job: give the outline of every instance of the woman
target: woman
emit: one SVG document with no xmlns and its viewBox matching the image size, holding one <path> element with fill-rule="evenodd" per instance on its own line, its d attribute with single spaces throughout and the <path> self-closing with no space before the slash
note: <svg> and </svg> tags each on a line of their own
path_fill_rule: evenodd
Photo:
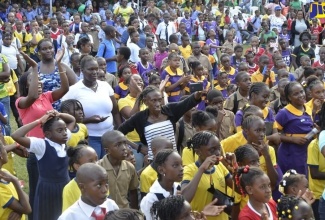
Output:
<svg viewBox="0 0 325 220">
<path fill-rule="evenodd" d="M 64 50 L 60 50 L 57 54 L 55 61 L 57 64 L 59 70 L 59 74 L 58 74 L 61 85 L 60 87 L 52 91 L 42 92 L 42 82 L 39 81 L 39 77 L 37 67 L 37 63 L 28 56 L 22 52 L 23 57 L 33 70 L 34 71 L 30 73 L 26 73 L 22 75 L 19 81 L 19 86 L 21 97 L 18 98 L 16 102 L 16 106 L 23 124 L 27 124 L 34 121 L 44 115 L 48 111 L 53 109 L 52 104 L 56 101 L 62 98 L 63 95 L 69 90 L 69 86 L 66 71 L 64 68 L 65 64 L 61 63 L 62 58 L 64 54 Z M 27 169 L 29 177 L 29 200 L 32 207 L 33 207 L 34 197 L 38 180 L 38 173 L 37 160 L 35 154 L 30 153 L 27 162 Z M 44 134 L 40 125 L 29 132 L 28 135 L 33 137 L 44 138 Z M 31 214 L 28 219 L 33 219 Z"/>
<path fill-rule="evenodd" d="M 132 7 L 128 6 L 128 0 L 122 0 L 120 5 L 114 10 L 114 20 L 117 17 L 122 16 L 125 20 L 127 23 L 129 20 L 131 15 L 134 14 L 134 9 L 133 11 Z"/>
<path fill-rule="evenodd" d="M 301 66 L 301 64 L 300 60 L 302 56 L 307 56 L 309 57 L 311 62 L 310 65 L 314 63 L 313 62 L 315 58 L 315 53 L 314 49 L 310 47 L 311 35 L 308 31 L 305 31 L 301 33 L 299 37 L 299 42 L 301 42 L 301 45 L 298 46 L 294 48 L 294 49 L 291 56 L 292 58 L 292 64 L 295 70 Z M 301 77 L 297 77 L 297 81 L 301 81 Z"/>
<path fill-rule="evenodd" d="M 40 56 L 41 61 L 38 63 L 38 67 L 39 79 L 43 84 L 43 92 L 53 91 L 61 86 L 60 74 L 57 73 L 59 73 L 58 66 L 54 58 L 54 51 L 52 41 L 48 39 L 43 39 L 38 43 L 37 47 L 38 53 Z M 69 84 L 70 86 L 76 83 L 77 79 L 76 80 L 76 76 L 69 66 L 62 62 L 62 66 L 65 70 L 68 78 Z M 59 110 L 60 100 L 58 99 L 57 101 L 52 104 L 54 109 Z"/>
<path fill-rule="evenodd" d="M 129 89 L 129 93 L 125 98 L 121 98 L 118 102 L 118 105 L 121 116 L 126 120 L 128 119 L 133 115 L 138 112 L 146 109 L 146 108 L 145 104 L 139 105 L 139 100 L 137 99 L 143 90 L 144 84 L 141 77 L 137 74 L 133 74 L 133 75 L 126 79 L 126 85 L 127 83 Z M 137 149 L 132 149 L 134 155 L 136 159 L 136 170 L 140 170 L 142 168 L 144 156 L 143 154 L 137 152 Z M 126 135 L 127 139 L 132 142 L 138 144 L 140 144 L 140 138 L 137 132 L 136 131 L 132 131 Z"/>
<path fill-rule="evenodd" d="M 83 74 L 83 80 L 81 80 L 70 88 L 69 92 L 63 97 L 63 100 L 72 99 L 76 99 L 82 103 L 85 116 L 83 122 L 87 127 L 89 136 L 88 139 L 89 145 L 95 149 L 99 158 L 101 158 L 106 154 L 101 144 L 101 136 L 107 131 L 114 129 L 113 119 L 116 127 L 121 124 L 121 118 L 118 109 L 116 100 L 114 96 L 114 92 L 110 85 L 105 82 L 97 80 L 99 66 L 96 59 L 92 56 L 86 55 L 80 60 L 80 67 Z"/>
<path fill-rule="evenodd" d="M 281 33 L 283 23 L 286 21 L 285 15 L 284 17 L 281 13 L 281 6 L 277 5 L 274 10 L 275 10 L 275 14 L 270 15 L 269 19 L 270 21 L 270 26 L 271 28 L 269 29 L 273 30 L 273 28 L 276 28 L 278 31 L 278 33 Z"/>
<path fill-rule="evenodd" d="M 301 42 L 299 38 L 301 33 L 305 31 L 310 29 L 310 25 L 308 21 L 304 19 L 303 11 L 301 10 L 300 9 L 297 13 L 297 19 L 296 19 L 292 22 L 291 29 L 291 44 L 295 47 L 300 46 Z"/>
<path fill-rule="evenodd" d="M 141 48 L 145 48 L 146 46 L 146 35 L 144 31 L 139 29 L 139 22 L 138 17 L 132 16 L 129 21 L 128 24 L 128 26 L 132 26 L 135 27 L 136 30 L 138 30 L 139 36 L 138 46 Z M 128 45 L 126 44 L 129 42 L 130 42 L 129 36 L 130 37 L 128 30 L 125 30 L 122 35 L 121 38 L 122 46 Z"/>
<path fill-rule="evenodd" d="M 142 144 L 147 145 L 145 146 L 139 145 L 137 151 L 145 155 L 148 153 L 149 154 L 148 159 L 151 160 L 153 159 L 153 155 L 151 149 L 151 141 L 155 136 L 160 135 L 167 137 L 172 141 L 175 149 L 176 149 L 176 145 L 175 140 L 174 131 L 177 121 L 189 110 L 196 106 L 201 100 L 202 92 L 196 92 L 184 100 L 180 102 L 170 103 L 166 105 L 162 106 L 163 97 L 161 91 L 157 88 L 153 86 L 147 86 L 138 97 L 140 103 L 144 103 L 148 108 L 133 115 L 129 120 L 127 120 L 117 129 L 126 135 L 135 129 L 139 135 Z"/>
</svg>

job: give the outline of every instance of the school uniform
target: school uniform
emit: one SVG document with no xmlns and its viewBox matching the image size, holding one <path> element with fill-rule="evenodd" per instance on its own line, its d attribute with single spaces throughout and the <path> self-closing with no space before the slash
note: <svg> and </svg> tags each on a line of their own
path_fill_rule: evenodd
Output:
<svg viewBox="0 0 325 220">
<path fill-rule="evenodd" d="M 221 86 L 219 85 L 215 86 L 214 88 L 218 90 L 222 93 L 224 99 L 227 99 L 228 98 L 228 94 L 226 86 L 225 88 L 221 88 Z"/>
<path fill-rule="evenodd" d="M 218 137 L 220 141 L 221 141 L 236 133 L 235 121 L 235 117 L 234 113 L 228 110 L 224 109 L 225 114 L 223 117 L 221 124 L 220 123 L 219 135 Z"/>
<path fill-rule="evenodd" d="M 15 154 L 11 151 L 12 152 L 7 152 L 8 161 L 7 163 L 2 165 L 2 168 L 8 171 L 13 175 L 17 175 L 16 174 L 14 167 L 14 158 Z M 6 141 L 2 144 L 6 145 L 10 145 L 15 143 L 15 142 L 12 138 L 11 136 L 4 136 L 4 141 Z M 1 218 L 1 214 L 0 216 Z"/>
<path fill-rule="evenodd" d="M 140 192 L 143 193 L 147 193 L 149 192 L 150 188 L 157 179 L 158 177 L 157 172 L 153 169 L 152 164 L 150 164 L 143 170 L 140 176 Z"/>
<path fill-rule="evenodd" d="M 303 75 L 304 71 L 304 67 L 302 66 L 301 66 L 295 70 L 293 74 L 296 80 L 298 81 L 298 79 L 302 76 L 301 80 L 298 82 L 302 82 L 306 79 L 305 78 Z"/>
<path fill-rule="evenodd" d="M 314 49 L 310 47 L 306 50 L 302 47 L 302 45 L 295 47 L 294 50 L 293 50 L 291 55 L 295 57 L 297 66 L 299 67 L 301 66 L 300 59 L 301 57 L 305 55 L 309 57 L 312 62 L 315 58 L 315 53 Z"/>
<path fill-rule="evenodd" d="M 194 61 L 199 61 L 202 65 L 203 67 L 207 69 L 209 73 L 213 69 L 208 57 L 206 55 L 202 54 L 201 53 L 198 59 L 196 56 L 192 55 L 187 59 L 187 62 L 188 64 Z"/>
<path fill-rule="evenodd" d="M 196 132 L 194 127 L 190 123 L 184 122 L 186 121 L 182 118 L 176 123 L 175 138 L 177 145 L 178 150 L 181 156 L 184 148 L 186 148 L 188 139 L 192 137 L 193 137 Z M 184 132 L 181 134 L 182 130 Z M 178 140 L 181 138 L 182 138 L 182 140 Z"/>
<path fill-rule="evenodd" d="M 270 90 L 270 99 L 269 97 L 270 101 L 274 101 L 275 99 L 280 98 L 280 93 L 278 91 L 278 85 L 273 86 Z"/>
<path fill-rule="evenodd" d="M 229 81 L 229 83 L 235 83 L 235 78 L 237 74 L 238 73 L 236 69 L 231 66 L 229 71 L 227 71 L 223 68 L 225 67 L 221 67 L 219 70 L 219 72 L 227 72 Z"/>
<path fill-rule="evenodd" d="M 238 92 L 240 91 L 236 91 L 236 92 L 230 95 L 226 100 L 224 104 L 224 108 L 231 111 L 232 111 L 235 115 L 238 110 L 243 108 L 248 102 L 248 97 L 244 97 Z"/>
<path fill-rule="evenodd" d="M 154 56 L 154 60 L 155 66 L 158 70 L 161 69 L 163 60 L 168 57 L 168 52 L 166 51 L 162 53 L 159 51 L 157 51 Z"/>
<path fill-rule="evenodd" d="M 115 90 L 114 95 L 117 100 L 118 99 L 126 97 L 128 93 L 128 86 L 122 82 L 121 82 L 115 87 L 114 92 Z"/>
<path fill-rule="evenodd" d="M 144 85 L 145 87 L 149 85 L 149 80 L 148 73 L 154 69 L 154 67 L 151 63 L 147 62 L 147 66 L 144 66 L 141 61 L 137 63 L 137 70 L 142 79 L 144 83 Z"/>
<path fill-rule="evenodd" d="M 210 170 L 203 173 L 199 183 L 196 189 L 195 194 L 190 204 L 191 204 L 192 209 L 200 212 L 204 209 L 205 205 L 209 204 L 213 198 L 213 194 L 207 191 L 211 186 L 211 184 L 214 185 L 214 188 L 219 190 L 224 193 L 226 193 L 226 179 L 230 178 L 231 175 L 225 166 L 221 163 L 217 164 L 219 165 L 214 165 Z M 198 161 L 191 164 L 184 167 L 184 175 L 183 179 L 182 184 L 188 184 L 194 177 L 198 171 L 200 165 Z M 228 220 L 228 215 L 223 212 L 219 215 L 214 217 L 208 216 L 206 220 Z"/>
<path fill-rule="evenodd" d="M 279 110 L 284 108 L 286 105 L 287 104 L 283 104 L 280 99 L 281 98 L 279 98 L 275 99 L 275 100 L 271 102 L 269 107 L 273 110 L 274 114 L 274 118 L 275 116 L 279 111 Z"/>
<path fill-rule="evenodd" d="M 259 220 L 261 219 L 261 214 L 258 213 L 252 206 L 249 202 L 248 203 L 240 212 L 238 219 L 242 219 Z M 268 211 L 268 215 L 269 215 L 268 219 L 271 220 L 277 220 L 277 206 L 273 199 L 269 199 L 271 200 L 267 203 L 265 205 Z"/>
<path fill-rule="evenodd" d="M 257 82 L 263 82 L 264 75 L 260 71 L 260 69 L 259 69 L 254 73 L 252 74 L 251 79 L 252 83 Z M 275 75 L 276 74 L 272 71 L 270 71 L 270 77 L 267 78 L 265 82 L 266 85 L 269 85 L 270 79 L 271 76 L 271 82 L 272 80 L 273 84 L 276 82 Z"/>
<path fill-rule="evenodd" d="M 66 146 L 54 142 L 46 138 L 44 139 L 30 137 L 30 146 L 29 151 L 35 154 L 37 159 L 39 174 L 39 178 L 37 186 L 34 200 L 33 213 L 33 219 L 40 219 L 57 220 L 60 215 L 62 211 L 62 194 L 64 186 L 68 183 L 70 179 L 68 175 L 68 158 L 65 150 Z M 68 138 L 71 134 L 68 130 Z"/>
<path fill-rule="evenodd" d="M 117 205 L 114 201 L 110 199 L 106 199 L 106 201 L 102 204 L 98 206 L 94 207 L 89 205 L 82 201 L 81 197 L 77 202 L 76 202 L 70 207 L 62 213 L 62 215 L 57 219 L 60 220 L 81 220 L 104 219 L 105 214 L 109 212 L 110 211 L 118 210 L 119 209 Z M 100 213 L 96 215 L 95 213 Z"/>
<path fill-rule="evenodd" d="M 174 22 L 168 22 L 168 24 L 164 23 L 166 22 L 162 22 L 158 24 L 155 34 L 160 37 L 159 38 L 161 41 L 161 39 L 166 40 L 167 44 L 171 43 L 169 41 L 170 34 L 171 35 L 177 32 L 174 24 L 172 23 Z"/>
<path fill-rule="evenodd" d="M 294 107 L 294 105 L 288 104 L 285 108 L 279 111 L 275 118 L 278 129 L 286 136 L 300 137 L 304 137 L 312 130 L 313 126 L 312 113 L 311 109 L 305 106 L 305 112 L 302 112 Z M 286 142 L 282 142 L 279 147 L 277 154 L 278 159 L 278 163 L 283 173 L 290 169 L 295 169 L 298 173 L 302 174 L 307 175 L 307 149 L 309 142 L 303 145 L 297 145 L 293 143 Z"/>
<path fill-rule="evenodd" d="M 185 91 L 189 93 L 190 93 L 190 89 L 189 87 L 191 83 L 195 83 L 202 82 L 203 86 L 203 90 L 208 90 L 210 87 L 210 82 L 204 77 L 206 76 L 201 76 L 201 79 L 199 79 L 193 75 L 191 75 L 192 78 L 190 80 L 188 84 L 185 88 Z M 206 105 L 205 107 L 206 101 L 205 103 L 205 98 L 202 98 L 202 100 L 198 105 L 196 108 L 198 109 L 196 110 L 205 110 Z"/>
<path fill-rule="evenodd" d="M 182 78 L 184 74 L 182 70 L 178 68 L 177 69 L 175 74 L 171 69 L 170 66 L 167 66 L 161 74 L 161 79 L 163 80 L 165 79 L 167 75 L 169 75 L 169 79 L 165 87 L 168 87 L 174 84 Z M 181 85 L 179 85 L 170 92 L 167 92 L 168 98 L 168 102 L 178 102 L 181 97 Z"/>
<path fill-rule="evenodd" d="M 236 71 L 238 71 L 239 65 L 241 62 L 246 62 L 246 59 L 244 58 L 240 58 L 240 62 L 239 60 L 238 62 L 235 56 L 231 56 L 230 60 L 230 64 L 232 67 L 236 69 Z"/>
<path fill-rule="evenodd" d="M 179 49 L 181 53 L 184 58 L 184 59 L 188 59 L 192 54 L 192 50 L 191 45 L 186 45 L 188 46 L 184 47 L 182 45 L 178 47 L 180 48 Z"/>
<path fill-rule="evenodd" d="M 63 191 L 62 196 L 63 205 L 62 203 L 62 212 L 64 212 L 66 210 L 76 202 L 80 198 L 81 194 L 81 192 L 79 188 L 75 178 L 74 178 L 64 187 Z"/>
<path fill-rule="evenodd" d="M 129 208 L 128 193 L 129 191 L 138 189 L 139 183 L 139 182 L 137 174 L 134 165 L 124 160 L 122 161 L 117 176 L 116 174 L 113 167 L 108 159 L 106 154 L 102 159 L 98 161 L 98 165 L 102 166 L 107 172 L 108 176 L 109 187 L 110 197 L 112 199 L 115 201 L 119 208 Z"/>
<path fill-rule="evenodd" d="M 82 123 L 76 123 L 76 127 L 75 130 L 71 131 L 71 136 L 68 142 L 67 141 L 67 146 L 72 147 L 76 147 L 78 143 L 82 140 L 85 140 L 88 136 L 88 131 L 86 125 Z"/>
</svg>

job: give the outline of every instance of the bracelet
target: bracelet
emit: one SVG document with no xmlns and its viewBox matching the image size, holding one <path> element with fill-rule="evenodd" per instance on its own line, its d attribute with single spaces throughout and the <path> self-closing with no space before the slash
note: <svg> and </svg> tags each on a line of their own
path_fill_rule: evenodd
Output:
<svg viewBox="0 0 325 220">
<path fill-rule="evenodd" d="M 137 153 L 140 153 L 141 152 L 142 144 L 139 144 L 138 146 Z"/>
<path fill-rule="evenodd" d="M 57 73 L 61 74 L 65 74 L 66 72 L 67 71 L 64 71 L 60 72 Z"/>
</svg>

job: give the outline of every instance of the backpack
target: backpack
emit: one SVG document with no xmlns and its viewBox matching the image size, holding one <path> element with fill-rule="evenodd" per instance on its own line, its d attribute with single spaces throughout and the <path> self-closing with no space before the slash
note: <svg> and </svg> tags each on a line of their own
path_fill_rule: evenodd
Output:
<svg viewBox="0 0 325 220">
<path fill-rule="evenodd" d="M 236 116 L 236 112 L 238 111 L 238 105 L 237 94 L 235 91 L 234 96 L 234 105 L 232 113 L 233 112 Z"/>
<path fill-rule="evenodd" d="M 253 23 L 254 24 L 257 20 L 256 16 L 254 22 L 253 21 L 252 24 L 250 23 L 250 21 L 247 25 L 247 31 L 252 32 L 254 31 L 253 25 L 252 25 Z"/>
</svg>

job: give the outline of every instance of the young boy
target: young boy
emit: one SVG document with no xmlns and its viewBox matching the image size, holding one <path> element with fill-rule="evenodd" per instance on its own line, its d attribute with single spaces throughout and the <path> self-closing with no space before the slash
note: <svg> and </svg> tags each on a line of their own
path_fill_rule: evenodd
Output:
<svg viewBox="0 0 325 220">
<path fill-rule="evenodd" d="M 207 95 L 207 102 L 208 106 L 213 106 L 217 108 L 218 112 L 218 114 L 223 118 L 218 121 L 221 121 L 219 129 L 219 131 L 217 131 L 217 135 L 220 140 L 220 141 L 236 133 L 235 121 L 235 117 L 234 113 L 228 110 L 224 109 L 223 104 L 225 99 L 224 98 L 222 93 L 218 90 L 213 89 L 212 91 L 211 89 Z"/>
<path fill-rule="evenodd" d="M 235 76 L 235 81 L 238 87 L 238 90 L 227 98 L 225 102 L 224 108 L 236 114 L 236 113 L 238 109 L 242 109 L 248 102 L 248 94 L 251 84 L 251 78 L 247 72 L 240 72 Z"/>
<path fill-rule="evenodd" d="M 139 52 L 140 62 L 137 63 L 137 70 L 143 80 L 145 87 L 148 86 L 149 82 L 149 80 L 148 73 L 154 69 L 154 67 L 149 61 L 149 51 L 145 48 L 141 48 Z"/>
<path fill-rule="evenodd" d="M 283 79 L 279 80 L 277 87 L 277 92 L 279 93 L 279 97 L 270 103 L 270 107 L 273 111 L 275 115 L 279 112 L 280 109 L 284 108 L 287 104 L 287 102 L 284 91 L 285 86 L 290 83 L 289 79 L 285 78 L 281 78 Z"/>
<path fill-rule="evenodd" d="M 280 93 L 278 91 L 278 84 L 274 86 L 270 89 L 270 94 L 269 101 L 274 101 L 276 99 L 280 97 Z M 277 81 L 279 81 L 284 78 L 289 80 L 290 82 L 289 76 L 289 72 L 285 69 L 287 68 L 282 68 L 277 71 Z"/>
<path fill-rule="evenodd" d="M 179 49 L 181 53 L 184 58 L 184 59 L 188 59 L 191 55 L 192 53 L 192 49 L 190 43 L 190 39 L 188 35 L 182 35 L 181 38 L 182 44 L 183 45 L 179 46 Z"/>
<path fill-rule="evenodd" d="M 118 210 L 119 208 L 115 202 L 111 199 L 107 199 L 108 182 L 110 186 L 112 183 L 108 181 L 109 179 L 108 174 L 105 169 L 98 165 L 93 163 L 86 163 L 81 165 L 77 171 L 76 177 L 76 181 L 81 192 L 81 196 L 80 199 L 62 213 L 58 220 L 79 219 L 90 219 L 91 217 L 94 219 L 104 219 L 106 213 L 110 211 Z"/>
<path fill-rule="evenodd" d="M 148 193 L 150 188 L 157 178 L 157 172 L 153 169 L 152 165 L 152 161 L 149 161 L 150 163 L 142 172 L 140 176 L 140 190 L 142 199 L 147 193 Z M 151 147 L 154 159 L 158 153 L 162 150 L 167 149 L 173 149 L 173 145 L 171 141 L 167 138 L 162 136 L 156 136 L 151 142 Z"/>
<path fill-rule="evenodd" d="M 160 40 L 158 48 L 158 50 L 154 56 L 154 65 L 161 73 L 162 69 L 161 68 L 162 60 L 168 56 L 168 52 L 166 51 L 167 43 L 165 40 Z"/>
<path fill-rule="evenodd" d="M 55 40 L 57 40 L 58 36 L 60 36 L 61 32 L 61 31 L 58 27 L 58 22 L 57 18 L 51 18 L 50 20 L 50 24 L 51 30 L 50 28 L 51 34 L 51 38 Z"/>
<path fill-rule="evenodd" d="M 76 34 L 81 32 L 81 18 L 79 14 L 75 14 L 73 17 L 73 22 L 70 26 L 70 32 Z"/>
<path fill-rule="evenodd" d="M 305 80 L 304 75 L 305 74 L 303 74 L 306 67 L 311 67 L 311 60 L 309 56 L 305 55 L 304 55 L 300 58 L 300 62 L 301 66 L 295 70 L 294 74 L 293 72 L 295 79 L 299 82 L 303 82 Z"/>
<path fill-rule="evenodd" d="M 245 58 L 242 58 L 243 52 L 243 46 L 241 45 L 236 45 L 234 48 L 235 55 L 233 56 L 231 56 L 230 63 L 230 65 L 238 71 L 239 64 L 242 62 L 245 62 Z"/>
<path fill-rule="evenodd" d="M 314 62 L 315 62 L 319 60 L 319 52 L 320 48 L 317 44 L 319 43 L 317 43 L 318 39 L 318 35 L 314 34 L 311 35 L 310 47 L 314 50 L 315 54 L 315 57 Z"/>
<path fill-rule="evenodd" d="M 190 12 L 188 11 L 184 11 L 184 17 L 181 21 L 180 23 L 184 23 L 186 28 L 186 31 L 190 38 L 192 37 L 193 21 L 190 16 Z"/>
<path fill-rule="evenodd" d="M 280 39 L 284 39 L 286 43 L 285 46 L 288 47 L 289 47 L 290 35 L 288 33 L 288 26 L 287 24 L 283 24 L 281 28 L 282 28 L 281 33 L 279 35 L 278 42 L 280 43 L 279 41 Z"/>
<path fill-rule="evenodd" d="M 82 22 L 80 26 L 81 26 L 81 33 L 79 33 L 75 34 L 75 38 L 74 45 L 76 46 L 78 41 L 79 41 L 80 38 L 88 38 L 90 41 L 92 45 L 94 43 L 93 40 L 92 36 L 89 33 L 90 30 L 89 25 L 87 22 Z"/>
<path fill-rule="evenodd" d="M 107 153 L 98 163 L 100 166 L 104 167 L 108 174 L 108 178 L 109 186 L 110 197 L 115 201 L 120 208 L 129 208 L 138 209 L 138 195 L 137 190 L 139 183 L 137 173 L 134 166 L 130 163 L 125 160 L 127 154 L 126 150 L 127 146 L 127 140 L 125 136 L 119 131 L 114 130 L 112 131 L 107 131 L 102 137 L 102 145 Z"/>
<path fill-rule="evenodd" d="M 223 96 L 225 99 L 228 98 L 227 88 L 229 79 L 228 80 L 228 76 L 227 72 L 219 72 L 217 76 L 217 79 L 218 85 L 215 86 L 215 90 L 216 89 L 221 92 Z"/>
<path fill-rule="evenodd" d="M 321 47 L 319 50 L 319 60 L 314 62 L 312 65 L 313 68 L 317 68 L 318 67 L 323 69 L 324 71 L 325 69 L 325 47 Z"/>
<path fill-rule="evenodd" d="M 102 57 L 97 57 L 97 60 L 99 69 L 103 70 L 105 74 L 105 78 L 107 83 L 111 85 L 112 88 L 115 88 L 118 84 L 117 79 L 114 75 L 107 72 L 106 71 L 106 60 Z"/>
<path fill-rule="evenodd" d="M 271 88 L 273 87 L 273 85 L 276 81 L 274 72 L 270 70 L 268 66 L 270 61 L 268 56 L 264 55 L 262 55 L 259 59 L 259 68 L 251 77 L 252 82 L 263 82 Z"/>
<path fill-rule="evenodd" d="M 153 37 L 147 37 L 146 40 L 146 49 L 147 49 L 149 54 L 149 58 L 148 58 L 150 63 L 153 63 L 154 59 L 154 56 L 156 52 L 156 50 L 154 47 L 153 49 L 154 39 Z"/>
<path fill-rule="evenodd" d="M 282 58 L 285 62 L 288 67 L 290 67 L 291 63 L 291 54 L 292 52 L 290 48 L 288 46 L 287 48 L 287 43 L 286 39 L 282 38 L 279 39 L 279 44 L 281 51 Z"/>
</svg>

